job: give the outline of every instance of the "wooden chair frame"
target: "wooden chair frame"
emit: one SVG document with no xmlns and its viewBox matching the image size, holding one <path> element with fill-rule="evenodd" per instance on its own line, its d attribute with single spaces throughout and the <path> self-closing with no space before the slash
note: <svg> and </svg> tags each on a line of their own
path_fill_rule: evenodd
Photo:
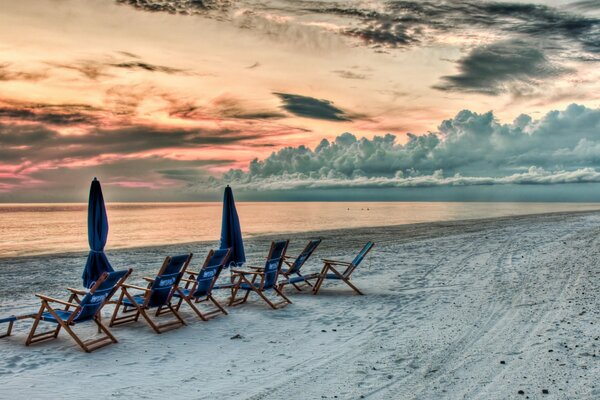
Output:
<svg viewBox="0 0 600 400">
<path fill-rule="evenodd" d="M 371 245 L 364 254 L 359 262 L 355 266 L 354 263 L 328 259 L 323 259 L 324 266 L 321 271 L 313 289 L 313 294 L 317 295 L 324 281 L 327 279 L 328 271 L 340 278 L 338 279 L 346 284 L 355 291 L 358 295 L 363 295 L 365 294 L 351 282 L 351 275 L 372 249 L 374 246 L 374 242 L 369 242 L 365 247 Z M 342 274 L 336 267 L 346 267 Z M 363 246 L 359 254 L 364 250 Z"/>
<path fill-rule="evenodd" d="M 185 321 L 172 304 L 171 300 L 175 291 L 176 291 L 180 280 L 188 266 L 194 254 L 190 253 L 179 274 L 179 278 L 173 285 L 164 306 L 156 307 L 155 318 L 163 314 L 171 313 L 176 319 L 159 324 L 150 315 L 150 311 L 153 307 L 148 306 L 151 299 L 152 291 L 152 285 L 155 279 L 147 277 L 143 277 L 148 283 L 147 287 L 125 284 L 121 285 L 121 293 L 116 303 L 109 325 L 111 327 L 133 322 L 138 322 L 140 315 L 154 331 L 155 333 L 160 334 L 168 330 L 187 325 Z M 144 303 L 138 304 L 130 289 L 132 289 L 144 292 Z M 161 276 L 171 261 L 171 257 L 166 257 L 157 275 Z M 123 304 L 124 297 L 128 299 L 130 304 Z M 118 316 L 120 308 L 123 307 L 122 316 Z"/>
<path fill-rule="evenodd" d="M 110 299 L 123 284 L 126 279 L 131 275 L 132 269 L 129 269 L 125 275 L 119 280 L 112 291 L 107 295 L 91 320 L 95 323 L 98 329 L 98 333 L 103 333 L 104 335 L 96 339 L 84 341 L 78 336 L 72 328 L 78 323 L 74 321 L 81 310 L 81 298 L 78 296 L 84 296 L 89 293 L 94 293 L 97 288 L 107 279 L 109 273 L 104 273 L 96 282 L 88 292 L 77 289 L 67 288 L 72 293 L 67 301 L 54 298 L 40 294 L 35 295 L 41 299 L 42 304 L 38 312 L 34 317 L 34 322 L 26 341 L 26 346 L 43 341 L 57 338 L 61 329 L 64 329 L 84 351 L 88 353 L 118 341 L 101 321 L 101 309 L 108 303 Z M 35 334 L 43 315 L 46 311 L 50 313 L 58 323 L 55 329 Z M 75 308 L 67 320 L 62 319 L 58 314 L 56 308 L 51 305 L 55 303 L 66 306 L 61 311 L 68 311 L 71 307 Z"/>
<path fill-rule="evenodd" d="M 177 312 L 185 301 L 201 320 L 206 321 L 220 314 L 228 315 L 227 311 L 224 308 L 212 295 L 212 290 L 231 253 L 231 249 L 229 249 L 221 264 L 216 271 L 215 275 L 205 297 L 201 297 L 197 298 L 193 295 L 198 286 L 197 276 L 208 266 L 215 250 L 210 250 L 199 272 L 193 272 L 186 271 L 188 275 L 188 279 L 182 279 L 185 284 L 185 289 L 189 290 L 188 295 L 183 292 L 179 286 L 176 290 L 177 291 L 179 300 L 174 306 Z M 196 303 L 211 302 L 214 307 L 207 311 L 202 312 L 197 306 Z"/>
<path fill-rule="evenodd" d="M 266 282 L 266 275 L 263 267 L 254 267 L 250 266 L 251 270 L 232 269 L 235 280 L 235 285 L 232 290 L 232 295 L 229 304 L 231 306 L 242 304 L 246 302 L 251 292 L 254 292 L 262 299 L 273 309 L 277 309 L 292 303 L 290 299 L 284 295 L 278 286 L 277 279 L 281 269 L 287 248 L 290 240 L 286 240 L 285 246 L 282 253 L 276 273 L 275 280 L 272 287 L 265 289 L 264 286 Z M 269 289 L 273 289 L 277 296 L 281 297 L 284 300 L 274 303 L 263 293 Z M 267 260 L 271 260 L 277 242 L 272 242 Z M 246 292 L 244 296 L 238 299 L 236 297 L 239 290 L 245 290 Z M 248 288 L 242 288 L 242 284 L 246 284 Z"/>
<path fill-rule="evenodd" d="M 8 318 L 7 319 L 7 320 L 2 323 L 4 323 L 8 322 L 8 327 L 5 333 L 1 335 L 0 334 L 0 338 L 11 336 L 12 331 L 14 324 L 15 321 L 17 320 L 16 317 L 12 316 Z"/>
<path fill-rule="evenodd" d="M 299 257 L 309 250 L 311 245 L 314 240 L 309 241 L 309 242 L 298 256 L 295 258 L 285 255 L 283 261 L 288 267 L 288 271 L 281 271 L 281 275 L 285 278 L 277 284 L 282 292 L 286 285 L 290 284 L 298 291 L 302 291 L 303 286 L 313 288 L 313 284 L 310 283 L 310 280 L 317 279 L 320 275 L 317 273 L 302 275 L 299 271 L 316 250 L 320 244 L 322 240 L 318 238 L 318 243 L 306 257 L 303 262 L 301 267 L 295 271 L 291 271 L 291 269 L 298 258 Z M 294 274 L 303 279 L 301 282 L 290 282 L 289 280 Z"/>
</svg>

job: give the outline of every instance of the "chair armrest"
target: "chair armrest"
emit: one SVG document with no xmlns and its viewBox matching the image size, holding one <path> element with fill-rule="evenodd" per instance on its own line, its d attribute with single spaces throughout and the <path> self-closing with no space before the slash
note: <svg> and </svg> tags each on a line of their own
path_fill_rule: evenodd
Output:
<svg viewBox="0 0 600 400">
<path fill-rule="evenodd" d="M 341 265 L 348 266 L 352 264 L 349 262 L 335 260 L 327 259 L 322 259 L 323 262 L 328 264 Z"/>
<path fill-rule="evenodd" d="M 143 281 L 144 280 L 151 283 L 154 282 L 155 279 L 153 278 L 147 277 L 143 277 Z"/>
<path fill-rule="evenodd" d="M 135 289 L 143 291 L 148 291 L 151 289 L 129 284 L 122 284 L 122 286 L 128 288 Z"/>
<path fill-rule="evenodd" d="M 75 307 L 79 307 L 79 304 L 73 303 L 72 303 L 65 301 L 40 294 L 36 294 L 36 296 L 43 300 L 51 302 L 53 302 L 61 304 L 68 306 Z"/>
<path fill-rule="evenodd" d="M 195 283 L 196 281 L 197 280 L 193 280 L 182 278 L 180 281 L 191 283 Z"/>
<path fill-rule="evenodd" d="M 257 270 L 259 271 L 264 270 L 264 267 L 248 266 L 247 267 L 253 270 Z"/>
<path fill-rule="evenodd" d="M 254 271 L 231 269 L 232 273 L 243 275 L 264 275 L 264 272 L 254 270 Z"/>
<path fill-rule="evenodd" d="M 80 289 L 77 289 L 69 287 L 66 289 L 72 292 L 72 293 L 81 295 L 85 295 L 89 292 L 88 291 Z"/>
</svg>

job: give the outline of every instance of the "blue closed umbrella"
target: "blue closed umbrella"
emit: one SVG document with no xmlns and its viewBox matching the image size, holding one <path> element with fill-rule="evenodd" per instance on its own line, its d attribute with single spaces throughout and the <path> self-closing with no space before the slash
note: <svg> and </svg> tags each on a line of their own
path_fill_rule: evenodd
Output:
<svg viewBox="0 0 600 400">
<path fill-rule="evenodd" d="M 89 288 L 105 272 L 110 272 L 114 271 L 107 258 L 104 252 L 104 247 L 106 243 L 109 229 L 106 210 L 100 183 L 95 177 L 91 184 L 88 207 L 88 238 L 90 250 L 82 277 L 84 286 Z"/>
<path fill-rule="evenodd" d="M 236 209 L 234 200 L 232 190 L 229 186 L 226 186 L 224 193 L 221 235 L 220 244 L 220 248 L 223 249 L 231 248 L 231 253 L 229 263 L 235 263 L 236 265 L 240 265 L 246 261 L 240 223 Z"/>
</svg>

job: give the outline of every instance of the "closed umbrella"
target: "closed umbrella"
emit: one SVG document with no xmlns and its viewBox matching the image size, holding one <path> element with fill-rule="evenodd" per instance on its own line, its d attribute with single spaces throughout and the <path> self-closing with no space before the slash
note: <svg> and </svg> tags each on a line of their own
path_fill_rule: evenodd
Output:
<svg viewBox="0 0 600 400">
<path fill-rule="evenodd" d="M 243 264 L 246 261 L 240 223 L 233 196 L 232 190 L 228 185 L 225 189 L 224 194 L 222 220 L 222 223 L 220 245 L 220 249 L 224 249 L 231 248 L 231 253 L 229 263 L 237 265 Z"/>
<path fill-rule="evenodd" d="M 88 207 L 88 238 L 90 250 L 82 277 L 84 287 L 91 287 L 98 278 L 105 272 L 112 272 L 113 270 L 104 252 L 104 247 L 106 243 L 109 229 L 106 210 L 100 183 L 95 177 L 91 184 Z"/>
</svg>

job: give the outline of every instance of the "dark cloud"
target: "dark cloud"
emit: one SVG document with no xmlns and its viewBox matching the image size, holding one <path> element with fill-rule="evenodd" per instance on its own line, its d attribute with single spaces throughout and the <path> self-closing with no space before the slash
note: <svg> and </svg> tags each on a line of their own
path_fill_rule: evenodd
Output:
<svg viewBox="0 0 600 400">
<path fill-rule="evenodd" d="M 283 113 L 269 110 L 263 110 L 248 106 L 244 102 L 237 98 L 229 95 L 222 95 L 215 98 L 205 105 L 198 105 L 193 102 L 182 102 L 174 98 L 169 98 L 170 105 L 167 112 L 170 116 L 183 119 L 196 120 L 204 120 L 212 118 L 226 119 L 249 120 L 279 119 L 287 116 Z"/>
<path fill-rule="evenodd" d="M 100 78 L 112 76 L 108 69 L 112 68 L 134 70 L 139 70 L 151 72 L 160 72 L 170 74 L 183 74 L 187 72 L 181 69 L 162 65 L 157 65 L 142 61 L 136 60 L 133 61 L 129 60 L 120 62 L 116 62 L 103 60 L 78 60 L 67 63 L 46 62 L 46 64 L 56 68 L 74 71 L 91 80 L 96 80 Z M 134 58 L 139 59 L 140 57 L 132 53 L 124 52 L 120 51 L 119 54 L 124 55 L 129 58 Z M 113 59 L 112 56 L 107 59 Z"/>
<path fill-rule="evenodd" d="M 460 34 L 472 34 L 473 28 L 497 31 L 505 35 L 522 35 L 548 42 L 550 47 L 560 47 L 570 51 L 575 44 L 585 51 L 600 52 L 600 19 L 583 15 L 577 10 L 598 9 L 598 1 L 579 1 L 564 9 L 541 4 L 462 0 L 394 1 L 381 2 L 376 9 L 368 3 L 363 7 L 357 2 L 307 1 L 281 2 L 259 2 L 220 0 L 207 1 L 191 0 L 117 0 L 118 3 L 127 4 L 143 10 L 191 15 L 199 14 L 221 19 L 235 19 L 235 15 L 240 14 L 245 16 L 262 11 L 275 14 L 301 16 L 303 20 L 312 18 L 318 22 L 320 14 L 331 16 L 331 20 L 339 25 L 343 34 L 361 39 L 364 43 L 379 47 L 401 48 L 437 41 L 437 35 L 450 32 Z M 250 22 L 245 26 L 254 26 Z"/>
<path fill-rule="evenodd" d="M 528 184 L 546 184 L 580 182 L 600 182 L 600 110 L 573 104 L 564 110 L 550 112 L 537 121 L 523 114 L 510 124 L 499 123 L 491 112 L 480 114 L 467 110 L 462 111 L 453 118 L 442 122 L 438 132 L 418 136 L 409 133 L 407 144 L 397 144 L 395 135 L 376 136 L 372 139 L 362 138 L 346 133 L 336 138 L 334 142 L 324 140 L 313 150 L 304 146 L 283 148 L 263 160 L 252 160 L 247 171 L 231 170 L 216 185 L 230 183 L 240 187 L 256 190 L 343 187 L 403 187 L 459 185 Z"/>
<path fill-rule="evenodd" d="M 0 81 L 13 81 L 17 80 L 26 81 L 37 81 L 46 78 L 46 74 L 41 72 L 27 72 L 20 70 L 15 69 L 17 68 L 12 67 L 10 63 L 0 63 Z"/>
<path fill-rule="evenodd" d="M 25 107 L 0 107 L 0 120 L 11 120 L 35 122 L 46 124 L 63 126 L 87 124 L 88 125 L 98 123 L 98 118 L 90 113 L 93 109 L 87 106 L 81 105 L 32 105 Z"/>
<path fill-rule="evenodd" d="M 110 74 L 105 73 L 106 66 L 102 63 L 96 61 L 88 60 L 77 60 L 79 61 L 74 61 L 67 64 L 63 63 L 59 63 L 49 62 L 47 64 L 53 67 L 63 69 L 74 71 L 82 75 L 87 78 L 92 80 L 96 80 L 102 77 L 110 77 Z"/>
<path fill-rule="evenodd" d="M 576 1 L 568 4 L 568 7 L 571 8 L 582 10 L 599 10 L 600 8 L 600 1 L 598 0 L 584 0 L 580 1 Z"/>
<path fill-rule="evenodd" d="M 177 148 L 201 148 L 209 146 L 231 144 L 264 137 L 257 133 L 243 133 L 238 131 L 223 129 L 214 131 L 193 129 L 164 129 L 148 126 L 133 126 L 114 129 L 92 129 L 85 134 L 77 135 L 63 135 L 56 131 L 39 124 L 0 124 L 0 159 L 6 162 L 10 160 L 23 162 L 25 160 L 33 163 L 46 162 L 59 162 L 66 159 L 76 160 L 103 155 L 122 156 L 162 149 Z"/>
<path fill-rule="evenodd" d="M 125 56 L 131 58 L 139 59 L 142 58 L 138 55 L 127 51 L 118 51 L 117 53 Z"/>
<path fill-rule="evenodd" d="M 475 28 L 500 31 L 509 35 L 519 34 L 549 42 L 550 47 L 561 47 L 569 50 L 575 43 L 585 51 L 600 52 L 600 19 L 560 10 L 553 7 L 537 4 L 461 1 L 425 1 L 421 2 L 409 1 L 387 2 L 382 11 L 339 6 L 333 7 L 310 7 L 310 11 L 323 14 L 330 14 L 348 18 L 355 21 L 355 25 L 343 31 L 348 35 L 358 37 L 368 44 L 390 47 L 405 47 L 424 42 L 435 42 L 437 34 L 450 32 L 465 33 Z"/>
<path fill-rule="evenodd" d="M 495 43 L 473 49 L 468 55 L 458 61 L 459 74 L 455 75 L 442 77 L 442 83 L 435 86 L 437 90 L 475 92 L 493 95 L 497 95 L 507 91 L 507 85 L 516 84 L 535 84 L 538 80 L 560 75 L 569 71 L 568 70 L 555 65 L 549 60 L 542 50 L 531 44 L 518 40 L 509 40 Z"/>
<path fill-rule="evenodd" d="M 175 74 L 184 72 L 183 70 L 166 66 L 156 65 L 144 62 L 138 61 L 134 61 L 130 62 L 125 62 L 110 64 L 109 65 L 116 68 L 129 69 L 136 70 L 143 70 L 153 72 L 161 72 L 169 74 Z"/>
<path fill-rule="evenodd" d="M 173 14 L 182 14 L 187 15 L 198 14 L 202 14 L 212 10 L 226 10 L 232 5 L 233 1 L 231 0 L 175 0 L 171 1 L 157 0 L 117 0 L 117 3 L 129 5 L 145 11 L 156 12 L 167 12 Z"/>
<path fill-rule="evenodd" d="M 334 121 L 350 121 L 351 119 L 346 112 L 334 106 L 332 102 L 327 100 L 318 99 L 311 97 L 294 94 L 282 93 L 273 93 L 282 99 L 283 103 L 282 108 L 295 115 L 302 117 Z"/>
<path fill-rule="evenodd" d="M 333 70 L 335 71 L 331 71 L 340 77 L 345 79 L 362 80 L 366 79 L 367 77 L 366 75 L 357 73 L 352 71 L 344 70 Z"/>
</svg>

